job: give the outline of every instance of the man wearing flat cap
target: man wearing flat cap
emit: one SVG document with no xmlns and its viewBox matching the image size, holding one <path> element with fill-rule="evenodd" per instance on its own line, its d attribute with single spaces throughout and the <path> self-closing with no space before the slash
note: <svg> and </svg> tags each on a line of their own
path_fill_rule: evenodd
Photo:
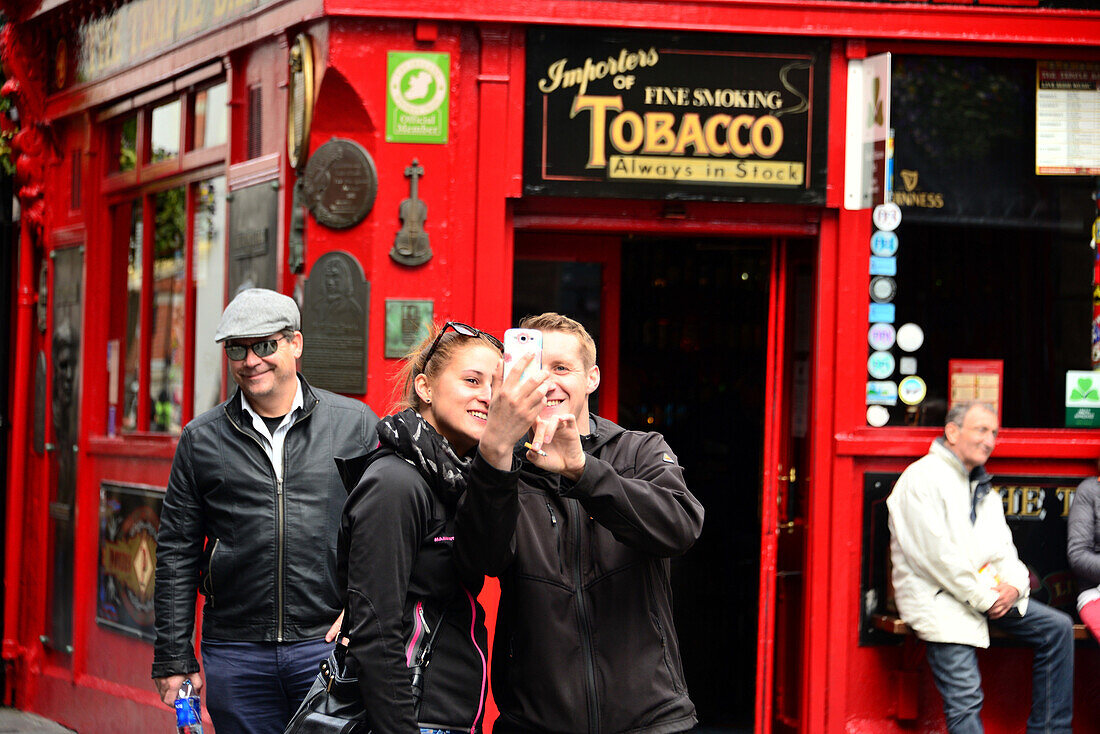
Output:
<svg viewBox="0 0 1100 734">
<path fill-rule="evenodd" d="M 188 423 L 179 440 L 161 513 L 154 594 L 156 639 L 151 673 L 163 701 L 170 707 L 185 679 L 199 689 L 203 682 L 193 643 L 196 591 L 205 596 L 201 641 L 206 705 L 218 734 L 269 734 L 282 731 L 307 692 L 338 628 L 335 624 L 341 609 L 335 571 L 337 528 L 346 494 L 333 457 L 359 455 L 376 447 L 376 414 L 362 402 L 311 387 L 295 369 L 304 347 L 298 307 L 291 298 L 267 289 L 248 289 L 237 295 L 224 311 L 214 339 L 224 345 L 230 372 L 239 389 L 226 401 Z"/>
</svg>

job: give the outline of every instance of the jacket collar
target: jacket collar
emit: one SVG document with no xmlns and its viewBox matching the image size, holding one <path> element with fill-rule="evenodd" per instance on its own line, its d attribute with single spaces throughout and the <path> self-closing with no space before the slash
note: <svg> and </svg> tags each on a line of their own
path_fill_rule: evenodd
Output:
<svg viewBox="0 0 1100 734">
<path fill-rule="evenodd" d="M 962 462 L 946 444 L 945 439 L 941 436 L 934 440 L 930 447 L 929 454 L 935 455 L 954 469 L 969 482 L 977 482 L 979 486 L 989 486 L 992 482 L 993 476 L 989 474 L 984 465 L 976 467 L 968 473 Z"/>
<path fill-rule="evenodd" d="M 591 434 L 586 438 L 582 440 L 583 446 L 586 453 L 593 453 L 619 435 L 625 432 L 624 428 L 602 417 L 592 414 L 590 418 L 590 424 Z"/>
</svg>

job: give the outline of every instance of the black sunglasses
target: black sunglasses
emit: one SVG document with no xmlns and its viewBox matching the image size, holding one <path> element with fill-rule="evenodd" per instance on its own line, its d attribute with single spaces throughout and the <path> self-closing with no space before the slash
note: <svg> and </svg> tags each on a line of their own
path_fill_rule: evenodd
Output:
<svg viewBox="0 0 1100 734">
<path fill-rule="evenodd" d="M 420 372 L 424 372 L 440 342 L 444 334 L 450 329 L 461 335 L 474 338 L 482 336 L 492 344 L 499 350 L 503 350 L 503 343 L 495 337 L 488 333 L 463 323 L 447 321 L 444 325 L 435 339 L 427 351 Z"/>
<path fill-rule="evenodd" d="M 247 350 L 251 349 L 256 356 L 262 358 L 270 356 L 278 350 L 279 346 L 279 341 L 286 338 L 284 335 L 276 338 L 253 343 L 252 345 L 226 344 L 224 348 L 226 355 L 230 360 L 237 361 L 244 360 L 247 354 Z"/>
</svg>

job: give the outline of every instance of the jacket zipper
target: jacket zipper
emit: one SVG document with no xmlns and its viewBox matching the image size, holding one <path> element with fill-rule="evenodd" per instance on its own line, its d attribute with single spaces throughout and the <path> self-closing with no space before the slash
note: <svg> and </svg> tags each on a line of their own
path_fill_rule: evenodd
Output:
<svg viewBox="0 0 1100 734">
<path fill-rule="evenodd" d="M 422 663 L 423 651 L 420 647 L 420 643 L 421 639 L 426 639 L 430 633 L 430 629 L 425 618 L 422 601 L 417 601 L 415 608 L 416 624 L 413 631 L 406 654 L 406 665 L 410 668 Z"/>
<path fill-rule="evenodd" d="M 284 480 L 277 480 L 277 505 L 276 509 L 277 521 L 277 571 L 276 588 L 277 642 L 284 642 L 284 624 L 285 550 L 285 509 Z M 284 478 L 287 470 L 287 439 L 291 431 L 311 414 L 316 404 L 310 407 L 308 412 L 303 410 L 303 414 L 289 426 L 282 447 L 282 464 Z"/>
<path fill-rule="evenodd" d="M 214 557 L 218 548 L 221 539 L 216 538 L 208 561 L 207 578 L 205 585 L 208 592 L 207 596 L 211 609 L 214 605 L 213 584 L 213 577 L 212 573 Z"/>
<path fill-rule="evenodd" d="M 564 577 L 564 572 L 562 558 L 561 535 L 557 528 L 558 522 L 553 509 L 549 501 L 547 501 L 546 506 L 549 513 L 551 525 L 553 529 L 557 547 L 557 554 L 559 565 L 559 575 Z"/>
<path fill-rule="evenodd" d="M 284 641 L 284 606 L 283 602 L 285 579 L 285 551 L 284 547 L 285 537 L 285 501 L 283 491 L 283 480 L 279 479 L 269 459 L 269 464 L 272 476 L 275 481 L 276 499 L 276 578 L 275 582 L 276 626 L 276 641 L 280 643 Z M 242 434 L 252 439 L 261 449 L 266 457 L 268 452 L 260 440 L 246 431 L 232 419 L 226 406 L 225 411 L 230 424 Z M 302 414 L 288 429 L 287 434 L 297 425 L 312 413 L 315 405 Z M 283 448 L 283 464 L 284 476 L 286 469 L 286 441 L 284 437 Z"/>
<path fill-rule="evenodd" d="M 588 691 L 587 702 L 588 706 L 589 732 L 596 734 L 600 731 L 599 710 L 589 617 L 583 584 L 583 573 L 581 561 L 583 522 L 574 520 L 572 524 L 574 528 L 574 573 L 575 597 L 581 631 L 582 654 L 585 662 L 585 674 Z M 571 515 L 570 506 L 577 500 L 566 500 L 565 508 L 567 515 Z"/>
<path fill-rule="evenodd" d="M 276 622 L 277 632 L 276 641 L 282 644 L 284 628 L 284 562 L 285 522 L 283 484 L 283 480 L 276 478 L 276 524 L 277 532 L 276 555 Z M 284 441 L 284 474 L 285 472 L 285 439 Z"/>
</svg>

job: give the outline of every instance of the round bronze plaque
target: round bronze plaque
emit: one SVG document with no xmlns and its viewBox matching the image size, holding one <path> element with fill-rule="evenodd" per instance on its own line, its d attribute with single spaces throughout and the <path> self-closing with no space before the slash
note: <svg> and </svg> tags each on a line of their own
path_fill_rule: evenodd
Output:
<svg viewBox="0 0 1100 734">
<path fill-rule="evenodd" d="M 310 158 L 304 171 L 304 185 L 305 203 L 320 224 L 336 229 L 349 228 L 361 222 L 371 210 L 377 192 L 378 180 L 374 163 L 367 151 L 355 141 L 337 138 L 333 138 L 316 149 Z"/>
</svg>

